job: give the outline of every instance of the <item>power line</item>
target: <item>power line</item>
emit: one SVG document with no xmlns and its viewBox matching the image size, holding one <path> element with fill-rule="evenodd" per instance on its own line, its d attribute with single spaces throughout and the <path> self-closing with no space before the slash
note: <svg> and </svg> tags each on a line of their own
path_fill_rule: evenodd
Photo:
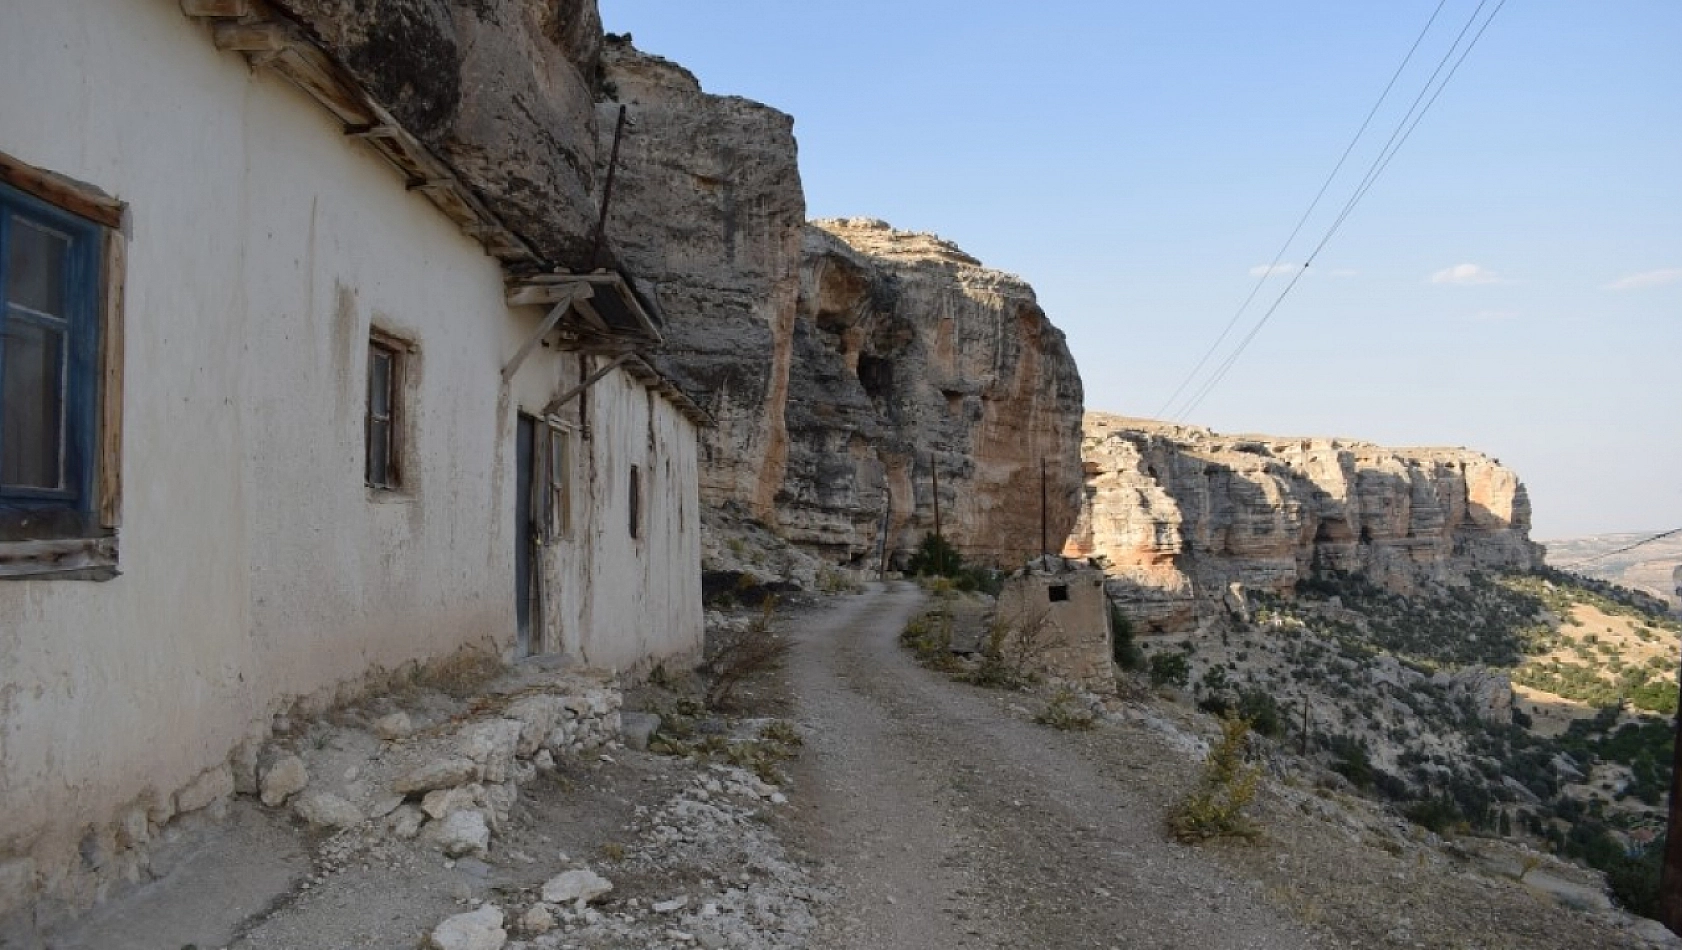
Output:
<svg viewBox="0 0 1682 950">
<path fill-rule="evenodd" d="M 1156 418 L 1168 418 L 1167 413 L 1181 393 L 1196 377 L 1227 337 L 1258 294 L 1262 286 L 1278 267 L 1285 254 L 1315 210 L 1368 128 L 1448 1 L 1440 0 L 1437 6 L 1393 74 L 1306 209 L 1246 297 L 1221 332 L 1156 413 Z"/>
<path fill-rule="evenodd" d="M 1560 566 L 1559 569 L 1563 570 L 1577 567 L 1633 550 L 1666 538 L 1682 533 L 1682 528 L 1667 531 L 1638 541 L 1626 546 Z"/>
<path fill-rule="evenodd" d="M 1425 84 L 1358 186 L 1336 218 L 1297 272 L 1257 323 L 1202 386 L 1173 421 L 1183 421 L 1224 378 L 1333 237 L 1341 228 L 1357 205 L 1417 127 L 1506 1 L 1500 0 L 1433 92 L 1431 86 L 1451 59 L 1489 0 L 1481 0 Z"/>
</svg>

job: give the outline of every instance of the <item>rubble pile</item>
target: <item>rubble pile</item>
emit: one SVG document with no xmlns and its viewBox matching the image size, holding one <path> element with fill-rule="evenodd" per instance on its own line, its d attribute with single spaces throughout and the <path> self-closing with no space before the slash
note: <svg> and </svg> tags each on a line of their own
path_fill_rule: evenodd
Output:
<svg viewBox="0 0 1682 950">
<path fill-rule="evenodd" d="M 328 832 L 352 831 L 363 840 L 387 836 L 431 844 L 446 856 L 483 858 L 507 823 L 521 786 L 541 772 L 555 770 L 558 757 L 574 756 L 618 741 L 622 695 L 611 677 L 589 672 L 531 672 L 513 675 L 470 705 L 452 702 L 440 694 L 423 694 L 414 709 L 397 708 L 395 699 L 381 698 L 372 709 L 348 709 L 333 719 L 296 727 L 282 721 L 271 739 L 235 763 L 235 785 L 273 808 L 289 808 L 313 828 Z"/>
</svg>

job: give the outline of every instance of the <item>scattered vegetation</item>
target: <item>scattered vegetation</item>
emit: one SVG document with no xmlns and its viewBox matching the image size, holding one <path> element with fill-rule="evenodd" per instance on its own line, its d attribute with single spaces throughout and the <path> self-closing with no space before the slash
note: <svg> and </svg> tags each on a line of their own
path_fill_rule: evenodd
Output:
<svg viewBox="0 0 1682 950">
<path fill-rule="evenodd" d="M 1035 722 L 1065 731 L 1088 731 L 1096 726 L 1096 718 L 1074 692 L 1065 688 L 1057 691 L 1035 718 Z"/>
<path fill-rule="evenodd" d="M 1654 598 L 1554 570 L 1524 574 L 1472 576 L 1465 587 L 1432 589 L 1404 598 L 1355 577 L 1329 572 L 1301 584 L 1296 600 L 1259 596 L 1254 628 L 1228 633 L 1220 647 L 1186 657 L 1200 707 L 1277 729 L 1281 743 L 1345 778 L 1355 788 L 1391 801 L 1414 824 L 1440 835 L 1516 836 L 1603 871 L 1618 902 L 1637 913 L 1651 913 L 1662 846 L 1662 807 L 1669 784 L 1673 732 L 1666 718 L 1677 710 L 1676 653 L 1682 629 Z M 1507 710 L 1503 676 L 1579 705 Z M 1236 664 L 1253 634 L 1268 638 L 1262 663 Z"/>
<path fill-rule="evenodd" d="M 1113 635 L 1112 648 L 1113 660 L 1122 670 L 1135 671 L 1144 667 L 1146 662 L 1144 654 L 1135 641 L 1135 633 L 1131 619 L 1114 602 L 1110 602 L 1109 609 Z"/>
<path fill-rule="evenodd" d="M 1149 677 L 1153 686 L 1168 686 L 1185 687 L 1190 681 L 1190 660 L 1187 652 L 1158 652 L 1151 655 L 1148 664 Z"/>
<path fill-rule="evenodd" d="M 967 565 L 954 545 L 941 535 L 932 533 L 924 536 L 918 548 L 907 562 L 906 573 L 912 576 L 948 579 L 954 588 L 963 592 L 979 592 L 995 596 L 1002 590 L 1003 576 L 1000 571 L 973 565 Z"/>
<path fill-rule="evenodd" d="M 743 628 L 725 634 L 712 644 L 702 670 L 708 681 L 704 697 L 705 706 L 714 709 L 727 708 L 733 693 L 748 677 L 780 667 L 791 645 L 774 630 L 776 599 L 768 596 L 762 603 L 760 614 Z"/>
<path fill-rule="evenodd" d="M 1169 827 L 1175 838 L 1185 843 L 1195 843 L 1218 838 L 1254 839 L 1260 832 L 1243 812 L 1257 794 L 1261 775 L 1259 766 L 1245 763 L 1245 750 L 1250 734 L 1250 726 L 1244 719 L 1229 715 L 1221 720 L 1222 735 L 1209 752 L 1198 788 L 1185 798 L 1169 815 Z"/>
</svg>

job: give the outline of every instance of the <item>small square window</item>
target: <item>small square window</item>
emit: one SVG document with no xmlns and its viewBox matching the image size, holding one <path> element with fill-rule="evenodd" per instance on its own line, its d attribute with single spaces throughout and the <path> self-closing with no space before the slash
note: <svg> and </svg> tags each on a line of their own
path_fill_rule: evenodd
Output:
<svg viewBox="0 0 1682 950">
<path fill-rule="evenodd" d="M 1069 588 L 1067 584 L 1055 584 L 1048 587 L 1048 600 L 1051 602 L 1065 602 L 1069 601 Z"/>
<path fill-rule="evenodd" d="M 395 342 L 377 337 L 369 341 L 367 383 L 365 481 L 369 487 L 382 490 L 395 490 L 402 487 L 401 446 L 403 349 Z"/>
</svg>

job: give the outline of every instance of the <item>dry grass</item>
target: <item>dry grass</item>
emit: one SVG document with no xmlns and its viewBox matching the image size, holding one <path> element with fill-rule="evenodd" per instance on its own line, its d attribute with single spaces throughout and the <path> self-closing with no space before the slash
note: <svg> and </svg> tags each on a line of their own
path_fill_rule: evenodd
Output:
<svg viewBox="0 0 1682 950">
<path fill-rule="evenodd" d="M 752 676 L 778 668 L 786 658 L 791 643 L 773 630 L 775 598 L 767 597 L 758 616 L 743 629 L 725 634 L 713 646 L 702 670 L 709 681 L 702 701 L 709 708 L 719 709 L 727 707 L 736 688 Z"/>
</svg>

